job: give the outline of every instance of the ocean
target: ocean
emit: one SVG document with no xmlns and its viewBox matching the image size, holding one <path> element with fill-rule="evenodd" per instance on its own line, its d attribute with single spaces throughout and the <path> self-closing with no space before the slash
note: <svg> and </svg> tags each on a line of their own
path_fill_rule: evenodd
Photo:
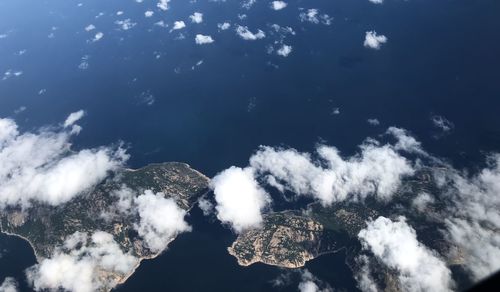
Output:
<svg viewBox="0 0 500 292">
<path fill-rule="evenodd" d="M 247 166 L 249 156 L 261 145 L 292 147 L 301 151 L 313 152 L 318 143 L 335 146 L 346 156 L 354 154 L 365 138 L 381 136 L 389 126 L 403 127 L 414 134 L 426 150 L 449 161 L 457 168 L 475 170 L 485 165 L 485 154 L 500 150 L 500 81 L 499 1 L 433 0 L 387 1 L 382 5 L 349 0 L 288 1 L 288 8 L 273 12 L 265 1 L 258 1 L 250 10 L 242 9 L 239 1 L 215 2 L 203 1 L 193 2 L 173 0 L 168 11 L 157 11 L 154 0 L 140 4 L 133 1 L 85 1 L 80 8 L 75 1 L 47 1 L 9 0 L 0 2 L 0 33 L 8 36 L 0 39 L 0 75 L 9 70 L 22 71 L 22 76 L 0 80 L 0 117 L 14 118 L 23 131 L 34 131 L 42 126 L 60 124 L 69 113 L 83 108 L 88 114 L 80 123 L 84 130 L 74 140 L 74 150 L 123 142 L 131 156 L 127 166 L 137 168 L 153 162 L 183 161 L 210 177 L 231 166 Z M 194 231 L 179 236 L 160 257 L 142 263 L 136 273 L 116 291 L 189 291 L 210 290 L 273 291 L 271 281 L 285 272 L 281 269 L 260 264 L 240 268 L 226 249 L 237 236 L 195 208 L 188 219 Z M 0 279 L 13 275 L 21 284 L 22 291 L 28 290 L 22 271 L 36 262 L 28 244 L 19 239 L 0 235 Z M 305 267 L 335 288 L 354 289 L 355 283 L 341 252 L 311 261 Z M 292 53 L 286 58 L 267 52 L 283 36 L 272 32 L 271 24 L 293 27 L 296 35 L 286 35 L 283 42 L 293 47 Z M 300 8 L 316 8 L 334 18 L 331 25 L 300 22 Z M 378 51 L 363 47 L 365 32 L 372 30 L 387 36 L 389 41 Z M 253 41 L 241 40 L 234 31 L 235 24 L 247 25 L 253 32 L 260 28 L 267 33 L 265 39 Z M 159 21 L 169 24 L 182 19 L 188 24 L 185 30 L 169 33 L 169 29 L 154 24 Z M 442 117 L 452 122 L 452 130 L 443 133 L 432 121 L 432 117 Z M 209 34 L 216 40 L 213 44 L 196 45 L 193 37 L 198 33 Z M 192 24 L 187 17 L 195 11 L 204 13 L 204 23 Z M 137 25 L 125 31 L 114 22 L 128 19 Z M 216 23 L 232 22 L 233 28 L 219 32 Z M 104 33 L 102 40 L 91 42 L 97 30 Z M 368 118 L 378 118 L 380 125 L 374 126 L 367 123 Z M 147 8 L 156 11 L 152 18 L 143 17 Z M 92 23 L 97 29 L 88 33 L 84 28 Z"/>
</svg>

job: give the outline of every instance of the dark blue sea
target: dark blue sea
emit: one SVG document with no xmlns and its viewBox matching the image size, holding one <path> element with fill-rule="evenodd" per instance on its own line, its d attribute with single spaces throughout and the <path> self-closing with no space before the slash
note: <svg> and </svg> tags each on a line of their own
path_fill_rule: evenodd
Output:
<svg viewBox="0 0 500 292">
<path fill-rule="evenodd" d="M 0 116 L 14 118 L 23 131 L 33 131 L 42 126 L 61 123 L 69 113 L 83 108 L 88 114 L 80 123 L 84 130 L 74 140 L 74 148 L 78 149 L 124 142 L 131 157 L 127 164 L 134 169 L 153 162 L 182 161 L 210 176 L 232 165 L 244 166 L 259 145 L 287 146 L 311 153 L 318 142 L 338 147 L 346 156 L 355 153 L 359 144 L 368 136 L 377 137 L 391 125 L 405 128 L 415 135 L 427 151 L 450 161 L 457 168 L 477 169 L 485 163 L 484 154 L 500 150 L 500 2 L 496 0 L 471 1 L 465 0 L 386 0 L 383 5 L 375 5 L 366 0 L 289 0 L 287 8 L 279 12 L 269 9 L 268 1 L 259 0 L 250 10 L 242 9 L 240 1 L 213 2 L 172 0 L 168 11 L 157 10 L 155 1 L 82 0 L 82 7 L 74 0 L 0 0 L 0 15 L 0 40 L 0 79 L 7 70 L 22 71 L 22 75 L 0 80 Z M 261 291 L 273 289 L 271 282 L 284 270 L 259 264 L 242 269 L 225 250 L 237 236 L 216 221 L 206 217 L 196 207 L 188 219 L 194 231 L 179 236 L 164 254 L 154 260 L 143 262 L 136 273 L 116 291 L 235 291 Z M 10 275 L 20 281 L 22 291 L 28 291 L 22 271 L 36 262 L 28 243 L 20 239 L 0 235 L 0 280 Z M 355 289 L 355 284 L 342 252 L 313 260 L 305 266 L 319 278 L 340 289 Z M 286 58 L 268 53 L 266 48 L 279 38 L 268 33 L 273 23 L 294 28 L 296 35 L 286 37 L 285 43 L 293 46 L 293 52 Z M 218 33 L 217 24 L 225 21 L 248 26 L 253 31 L 261 29 L 268 34 L 263 40 L 244 41 L 231 29 Z M 303 23 L 299 19 L 299 8 L 316 8 L 334 18 L 331 25 Z M 365 32 L 371 30 L 386 35 L 389 41 L 378 51 L 363 47 Z M 153 24 L 161 20 L 170 25 L 177 20 L 184 20 L 187 26 L 182 32 L 186 39 L 176 40 L 178 33 Z M 444 134 L 431 121 L 437 115 L 453 122 L 453 130 Z M 198 33 L 209 34 L 216 40 L 212 45 L 196 45 L 193 37 Z M 195 11 L 204 13 L 204 23 L 192 24 L 187 17 Z M 137 25 L 128 30 L 121 30 L 115 21 L 129 19 Z M 90 41 L 98 30 L 105 36 L 97 42 Z M 368 118 L 377 118 L 381 125 L 373 126 L 366 123 Z M 152 18 L 143 17 L 146 10 L 156 11 Z M 85 27 L 92 24 L 98 29 L 86 33 Z M 83 60 L 88 64 L 86 69 L 78 68 Z M 247 18 L 241 21 L 237 14 L 246 14 Z"/>
</svg>

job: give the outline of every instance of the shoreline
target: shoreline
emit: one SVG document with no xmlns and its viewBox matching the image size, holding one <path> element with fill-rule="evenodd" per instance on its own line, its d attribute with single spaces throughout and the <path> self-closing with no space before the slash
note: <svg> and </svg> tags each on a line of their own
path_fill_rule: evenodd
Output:
<svg viewBox="0 0 500 292">
<path fill-rule="evenodd" d="M 133 257 L 137 259 L 137 263 L 133 267 L 130 272 L 123 274 L 112 271 L 107 271 L 116 276 L 116 281 L 113 281 L 113 287 L 108 287 L 107 291 L 110 291 L 123 284 L 137 271 L 143 261 L 155 259 L 168 249 L 168 246 L 177 238 L 179 234 L 175 234 L 166 244 L 164 249 L 159 252 L 146 256 L 142 256 L 132 255 L 130 250 L 129 252 Z M 187 203 L 186 216 L 197 204 L 197 200 L 206 195 L 210 191 L 208 186 L 211 179 L 199 171 L 192 168 L 189 164 L 181 162 L 165 162 L 163 163 L 152 163 L 136 169 L 123 168 L 123 171 L 128 172 L 135 172 L 145 168 L 145 167 L 157 165 L 165 165 L 180 164 L 189 169 L 195 176 L 199 176 L 203 180 L 204 180 L 207 186 L 200 192 L 192 195 L 196 197 L 196 199 L 190 207 Z M 35 265 L 39 265 L 44 259 L 50 259 L 50 257 L 43 257 L 39 255 L 36 247 L 30 239 L 22 235 L 5 231 L 0 221 L 0 233 L 10 236 L 20 238 L 28 243 L 35 257 Z M 176 204 L 183 210 L 185 207 L 180 206 L 176 199 Z M 100 265 L 96 265 L 96 269 L 100 269 Z M 99 230 L 94 230 L 91 232 L 95 232 Z M 52 248 L 54 249 L 58 246 L 54 246 Z M 53 256 L 53 249 L 52 254 Z"/>
<path fill-rule="evenodd" d="M 296 269 L 304 267 L 308 262 L 318 258 L 325 255 L 337 253 L 347 248 L 348 247 L 344 246 L 334 250 L 320 253 L 305 261 L 303 265 L 289 266 L 284 265 L 277 263 L 270 263 L 260 260 L 256 260 L 252 261 L 247 264 L 243 264 L 240 260 L 240 258 L 235 254 L 237 253 L 232 252 L 231 246 L 227 247 L 227 250 L 229 254 L 235 258 L 239 266 L 243 267 L 247 267 L 256 263 L 260 263 L 271 266 L 279 267 L 281 268 Z"/>
<path fill-rule="evenodd" d="M 4 234 L 8 236 L 16 237 L 24 240 L 29 244 L 32 250 L 34 255 L 35 255 L 37 265 L 39 263 L 41 258 L 39 256 L 37 253 L 36 249 L 32 242 L 27 238 L 21 235 L 13 233 L 10 233 L 6 231 L 2 230 L 0 230 L 0 233 Z"/>
</svg>

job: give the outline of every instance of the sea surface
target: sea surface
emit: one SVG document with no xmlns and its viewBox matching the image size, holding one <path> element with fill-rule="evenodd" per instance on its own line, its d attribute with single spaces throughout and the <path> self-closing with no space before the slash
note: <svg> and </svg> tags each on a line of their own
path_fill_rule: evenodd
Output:
<svg viewBox="0 0 500 292">
<path fill-rule="evenodd" d="M 379 137 L 390 126 L 402 127 L 414 134 L 426 150 L 449 161 L 457 168 L 475 170 L 485 165 L 485 154 L 500 150 L 500 1 L 432 0 L 387 1 L 382 5 L 375 5 L 366 0 L 334 0 L 288 1 L 288 7 L 281 11 L 270 10 L 267 1 L 258 1 L 250 10 L 242 9 L 240 1 L 217 2 L 172 0 L 168 12 L 158 11 L 154 0 L 145 2 L 100 0 L 83 1 L 80 8 L 77 1 L 58 0 L 50 1 L 4 0 L 0 2 L 0 34 L 8 35 L 0 40 L 0 117 L 13 117 L 23 131 L 36 131 L 39 127 L 62 123 L 69 113 L 83 108 L 87 114 L 80 123 L 84 130 L 74 140 L 73 148 L 78 149 L 124 142 L 131 156 L 127 166 L 137 168 L 153 162 L 182 161 L 211 177 L 229 166 L 245 166 L 251 154 L 261 145 L 293 147 L 301 151 L 313 152 L 318 143 L 335 146 L 346 156 L 356 153 L 358 145 L 367 137 Z M 260 264 L 240 268 L 226 249 L 237 236 L 212 218 L 204 217 L 196 207 L 187 219 L 194 231 L 179 236 L 159 258 L 143 262 L 136 273 L 116 291 L 204 291 L 259 291 L 272 290 L 271 281 L 286 271 Z M 28 291 L 23 271 L 36 262 L 28 244 L 21 239 L 0 234 L 0 280 L 9 275 L 20 281 L 22 291 Z M 305 266 L 315 275 L 336 288 L 354 289 L 355 284 L 342 252 L 313 260 Z M 271 33 L 270 23 L 293 27 L 296 35 L 287 35 L 284 42 L 294 48 L 287 58 L 268 53 L 268 48 L 281 37 Z M 299 20 L 300 8 L 316 8 L 334 18 L 331 25 L 305 23 Z M 234 24 L 246 24 L 253 32 L 260 28 L 268 34 L 263 40 L 243 41 L 234 32 Z M 386 35 L 389 41 L 378 51 L 363 47 L 365 32 L 371 30 Z M 187 27 L 181 32 L 185 38 L 153 23 L 163 21 L 170 25 L 177 20 L 185 20 Z M 437 115 L 454 123 L 451 131 L 443 132 L 431 122 Z M 193 40 L 196 33 L 209 34 L 216 40 L 213 44 L 197 46 Z M 192 24 L 187 17 L 195 11 L 204 13 L 204 23 Z M 114 22 L 127 19 L 137 25 L 124 31 Z M 22 71 L 22 75 L 1 80 L 5 71 Z M 232 29 L 218 32 L 217 23 L 232 22 Z M 377 118 L 381 125 L 373 126 L 366 123 L 368 118 Z M 97 42 L 91 41 L 97 31 L 105 36 Z M 155 10 L 153 17 L 145 19 L 144 11 Z M 94 24 L 97 30 L 86 32 L 84 27 Z M 296 282 L 285 289 L 296 289 Z M 241 21 L 237 14 L 247 14 Z"/>
</svg>

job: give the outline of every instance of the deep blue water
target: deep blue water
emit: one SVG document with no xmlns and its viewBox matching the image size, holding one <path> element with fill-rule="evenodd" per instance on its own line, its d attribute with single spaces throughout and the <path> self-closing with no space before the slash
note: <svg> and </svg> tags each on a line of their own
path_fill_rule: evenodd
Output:
<svg viewBox="0 0 500 292">
<path fill-rule="evenodd" d="M 196 3 L 173 0 L 167 13 L 158 11 L 153 0 L 140 4 L 131 1 L 91 0 L 78 7 L 76 1 L 2 0 L 0 4 L 0 34 L 9 34 L 0 41 L 0 74 L 10 69 L 23 71 L 23 75 L 0 81 L 0 117 L 14 117 L 23 130 L 33 130 L 43 125 L 60 123 L 71 112 L 84 108 L 88 114 L 81 123 L 83 131 L 75 140 L 75 148 L 92 147 L 124 141 L 129 148 L 131 167 L 139 167 L 151 162 L 183 161 L 210 176 L 232 165 L 244 166 L 252 152 L 260 145 L 286 145 L 304 151 L 313 151 L 316 143 L 322 141 L 335 146 L 348 156 L 365 137 L 382 134 L 388 126 L 394 125 L 408 129 L 420 140 L 428 151 L 450 160 L 458 167 L 474 168 L 484 163 L 485 152 L 500 151 L 500 74 L 499 1 L 433 0 L 388 1 L 383 5 L 374 5 L 365 0 L 333 0 L 287 1 L 290 5 L 281 12 L 270 11 L 266 1 L 260 1 L 250 10 L 239 9 L 239 1 L 216 3 L 200 0 Z M 246 283 L 240 290 L 254 291 L 270 289 L 269 281 L 282 272 L 278 269 L 262 265 L 240 268 L 225 250 L 236 236 L 216 222 L 212 223 L 195 211 L 189 219 L 195 231 L 180 236 L 160 258 L 145 262 L 119 291 L 210 290 L 233 290 L 236 283 Z M 19 240 L 0 236 L 0 249 L 8 250 L 0 260 L 0 279 L 13 274 L 22 281 L 22 270 L 35 262 L 28 245 Z M 339 254 L 317 259 L 308 265 L 312 272 L 336 287 L 352 288 L 354 284 Z M 267 32 L 271 23 L 293 27 L 297 34 L 286 38 L 285 43 L 293 46 L 293 53 L 287 58 L 266 54 L 266 47 L 277 39 Z M 252 42 L 240 40 L 232 29 L 218 33 L 216 24 L 225 21 L 247 25 L 253 31 L 259 28 L 269 34 L 265 39 Z M 302 23 L 298 20 L 298 7 L 315 8 L 335 18 L 331 26 Z M 369 50 L 362 46 L 365 32 L 373 29 L 390 39 L 379 51 Z M 161 20 L 169 24 L 182 19 L 187 23 L 184 40 L 173 40 L 177 34 L 152 24 Z M 441 136 L 430 120 L 434 114 L 451 120 L 455 126 L 449 134 Z M 216 43 L 203 46 L 194 45 L 194 35 L 198 33 L 211 34 Z M 127 31 L 120 31 L 114 21 L 129 18 L 138 25 Z M 203 24 L 190 24 L 188 16 L 195 11 L 204 12 Z M 150 107 L 140 99 L 143 94 L 154 95 L 155 103 Z M 89 68 L 85 70 L 77 69 L 82 57 L 88 55 Z M 104 32 L 104 39 L 94 43 L 88 42 L 98 30 Z M 369 118 L 378 118 L 382 124 L 374 128 L 365 121 Z M 144 12 L 149 9 L 156 11 L 152 18 L 144 18 Z M 83 29 L 93 23 L 98 29 L 89 33 Z M 247 13 L 247 20 L 239 21 L 237 13 Z M 13 112 L 23 105 L 27 110 L 17 114 Z M 332 111 L 338 107 L 341 114 L 332 116 Z M 190 70 L 201 59 L 204 64 Z M 15 54 L 21 50 L 27 50 L 21 57 Z M 103 17 L 94 17 L 104 11 Z"/>
</svg>

